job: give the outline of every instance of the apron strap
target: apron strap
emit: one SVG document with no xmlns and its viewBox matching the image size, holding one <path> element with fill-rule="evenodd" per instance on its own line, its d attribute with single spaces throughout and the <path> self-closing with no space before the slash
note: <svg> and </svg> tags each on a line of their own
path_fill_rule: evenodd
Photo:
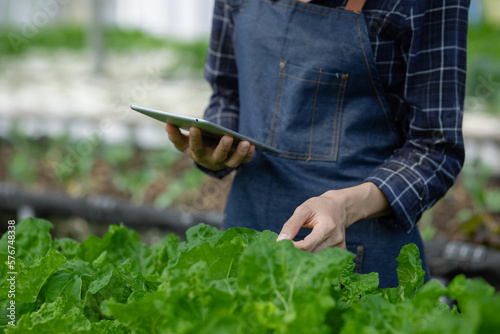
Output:
<svg viewBox="0 0 500 334">
<path fill-rule="evenodd" d="M 366 0 L 349 0 L 346 6 L 345 5 L 345 10 L 348 10 L 357 12 L 361 12 L 365 4 Z"/>
</svg>

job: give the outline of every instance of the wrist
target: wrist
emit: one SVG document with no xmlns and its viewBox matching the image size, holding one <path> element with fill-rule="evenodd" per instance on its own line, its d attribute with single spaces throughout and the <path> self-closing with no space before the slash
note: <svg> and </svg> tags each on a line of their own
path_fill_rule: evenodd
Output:
<svg viewBox="0 0 500 334">
<path fill-rule="evenodd" d="M 340 199 L 345 210 L 346 222 L 346 227 L 348 227 L 354 223 L 361 220 L 366 219 L 379 217 L 390 214 L 392 210 L 389 202 L 381 190 L 372 182 L 365 182 L 365 183 L 352 187 L 339 190 L 335 190 L 325 193 L 325 196 L 330 197 L 334 196 L 335 198 Z"/>
</svg>

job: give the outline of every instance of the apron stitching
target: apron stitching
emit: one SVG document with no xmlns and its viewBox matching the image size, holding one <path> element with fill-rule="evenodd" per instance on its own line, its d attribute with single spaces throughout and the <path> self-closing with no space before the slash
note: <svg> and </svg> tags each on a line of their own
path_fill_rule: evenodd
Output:
<svg viewBox="0 0 500 334">
<path fill-rule="evenodd" d="M 345 95 L 347 85 L 348 75 L 346 78 L 346 81 L 343 88 L 342 96 L 342 100 L 340 104 L 340 107 L 338 120 L 338 125 L 335 129 L 337 132 L 336 144 L 335 155 L 334 161 L 337 161 L 338 153 L 339 149 L 340 133 L 340 125 L 343 112 L 343 103 Z"/>
<path fill-rule="evenodd" d="M 291 159 L 302 160 L 302 161 L 307 160 L 303 158 L 305 157 L 299 157 L 298 158 L 297 153 L 291 152 L 283 152 L 286 153 L 290 153 L 288 154 L 281 154 L 280 157 L 283 157 Z M 331 159 L 325 158 L 319 158 L 313 157 L 314 161 L 335 161 L 334 159 L 330 158 Z M 295 155 L 290 155 L 290 154 L 294 154 Z"/>
<path fill-rule="evenodd" d="M 322 157 L 332 157 L 333 154 L 325 154 L 309 153 L 295 152 L 291 151 L 287 151 L 281 150 L 281 152 L 286 153 L 297 155 L 302 155 L 307 156 L 311 155 L 313 157 L 317 157 L 315 156 Z M 304 159 L 303 157 L 302 159 Z"/>
<path fill-rule="evenodd" d="M 282 74 L 282 70 L 281 68 L 279 72 L 278 85 L 277 92 L 275 102 L 275 106 L 272 120 L 271 125 L 271 130 L 269 138 L 269 144 L 271 144 L 275 129 L 275 123 L 276 113 L 278 106 L 278 102 L 280 95 L 280 93 L 282 88 L 281 81 L 285 79 L 284 78 Z M 280 59 L 280 64 L 282 63 L 282 59 Z"/>
<path fill-rule="evenodd" d="M 321 70 L 320 68 L 319 75 L 317 82 L 317 87 L 314 100 L 313 108 L 313 112 L 311 120 L 310 134 L 309 153 L 308 159 L 305 161 L 310 161 L 311 159 L 312 144 L 313 138 L 314 119 L 315 115 L 316 106 L 319 89 L 321 81 L 322 68 Z"/>
<path fill-rule="evenodd" d="M 279 129 L 279 121 L 281 112 L 281 108 L 283 99 L 283 90 L 285 78 L 284 75 L 281 83 L 280 96 L 280 100 L 278 110 L 278 112 L 275 124 L 274 129 L 272 145 L 274 147 L 276 141 L 277 133 Z M 286 60 L 285 63 L 285 67 L 283 70 L 283 72 L 286 67 Z"/>
<path fill-rule="evenodd" d="M 327 85 L 341 86 L 344 84 L 340 83 L 334 83 L 324 82 L 316 80 L 303 79 L 303 78 L 296 77 L 286 73 L 283 73 L 283 75 L 297 80 L 308 82 L 317 83 Z"/>
<path fill-rule="evenodd" d="M 367 67 L 368 73 L 374 89 L 376 93 L 378 99 L 385 116 L 388 127 L 395 142 L 399 145 L 399 141 L 393 130 L 391 125 L 390 124 L 389 118 L 386 109 L 379 93 L 376 87 L 370 68 L 366 54 L 361 33 L 361 30 L 360 21 L 358 18 L 358 30 L 361 46 Z"/>
<path fill-rule="evenodd" d="M 336 106 L 334 114 L 334 123 L 332 136 L 331 151 L 330 156 L 333 156 L 334 150 L 334 144 L 336 143 L 335 136 L 336 138 L 337 128 L 337 116 L 339 109 L 339 105 L 341 98 L 340 99 L 341 89 L 343 88 L 339 88 L 338 93 Z M 335 159 L 336 161 L 336 156 Z"/>
<path fill-rule="evenodd" d="M 234 37 L 236 37 L 236 32 L 240 22 L 242 16 L 244 12 L 251 0 L 247 0 L 245 4 L 241 7 L 240 11 L 239 11 L 237 19 L 234 25 L 233 34 Z M 235 44 L 234 42 L 234 38 L 233 40 L 233 44 Z"/>
<path fill-rule="evenodd" d="M 302 11 L 310 13 L 315 14 L 332 17 L 338 17 L 352 19 L 356 20 L 358 18 L 345 15 L 337 14 L 328 14 L 302 8 L 297 7 L 296 5 L 292 5 L 279 3 L 273 3 L 272 1 L 266 0 L 261 0 L 261 1 L 272 4 L 273 5 L 295 8 Z M 301 4 L 309 6 L 313 8 L 317 8 L 319 7 L 322 9 L 337 10 L 335 11 L 346 12 L 343 10 L 341 10 L 333 8 L 329 8 L 321 6 L 315 6 L 311 4 L 303 3 L 301 1 Z M 350 13 L 354 13 L 356 12 L 349 11 Z M 359 15 L 359 13 L 355 13 L 357 14 Z M 298 1 L 294 1 L 297 2 L 298 4 Z"/>
</svg>

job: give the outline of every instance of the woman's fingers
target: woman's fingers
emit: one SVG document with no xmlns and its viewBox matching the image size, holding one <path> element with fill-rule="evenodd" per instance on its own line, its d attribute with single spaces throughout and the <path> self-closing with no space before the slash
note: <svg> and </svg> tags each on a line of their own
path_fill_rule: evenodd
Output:
<svg viewBox="0 0 500 334">
<path fill-rule="evenodd" d="M 250 162 L 255 152 L 255 145 L 251 145 L 249 150 L 246 156 L 243 160 L 242 162 L 243 164 L 248 163 Z"/>
<path fill-rule="evenodd" d="M 189 135 L 184 135 L 177 126 L 170 124 L 166 124 L 165 128 L 168 133 L 170 141 L 174 144 L 175 148 L 193 159 L 198 163 L 207 168 L 215 170 L 221 169 L 227 166 L 235 168 L 241 164 L 249 162 L 255 153 L 255 146 L 246 141 L 239 142 L 235 150 L 233 147 L 234 139 L 230 136 L 226 135 L 222 137 L 218 144 L 205 141 L 202 135 L 202 131 L 196 127 L 189 128 Z"/>
<path fill-rule="evenodd" d="M 313 229 L 312 229 L 311 233 L 304 238 L 304 239 L 300 241 L 294 242 L 294 245 L 298 248 L 306 251 L 313 252 L 315 251 L 317 247 L 324 243 L 326 241 L 327 241 L 329 236 L 325 234 L 323 230 L 318 227 Z"/>
<path fill-rule="evenodd" d="M 344 239 L 342 242 L 337 243 L 333 242 L 329 239 L 328 239 L 318 246 L 311 252 L 316 253 L 317 253 L 325 249 L 333 247 L 341 248 L 342 249 L 347 250 L 346 243 Z"/>
<path fill-rule="evenodd" d="M 243 163 L 249 163 L 255 152 L 255 146 L 245 141 L 239 142 L 236 148 L 232 153 L 232 149 L 234 140 L 231 136 L 224 136 L 221 140 L 219 144 L 214 151 L 213 156 L 215 162 L 220 163 L 226 162 L 225 163 L 226 166 L 234 168 Z"/>
<path fill-rule="evenodd" d="M 323 227 L 319 224 L 312 230 L 310 234 L 300 241 L 294 242 L 295 246 L 300 249 L 311 252 L 316 253 L 324 249 L 332 247 L 336 247 L 346 249 L 345 237 L 342 230 L 340 229 L 329 230 L 328 226 L 337 225 L 332 222 L 331 221 L 327 227 Z"/>
<path fill-rule="evenodd" d="M 233 168 L 235 168 L 241 164 L 242 162 L 246 157 L 249 152 L 250 148 L 250 143 L 247 141 L 241 141 L 238 145 L 235 151 L 229 160 L 227 161 L 226 166 Z"/>
<path fill-rule="evenodd" d="M 278 241 L 285 239 L 293 239 L 297 234 L 301 227 L 312 229 L 311 233 L 304 238 L 304 240 L 294 242 L 295 246 L 300 249 L 311 252 L 318 252 L 329 247 L 335 247 L 346 248 L 345 237 L 346 221 L 344 204 L 342 200 L 323 195 L 311 198 L 298 207 L 292 216 L 284 225 L 277 240 Z"/>
<path fill-rule="evenodd" d="M 202 136 L 201 131 L 200 129 L 195 127 L 191 127 L 189 131 L 190 135 L 189 136 L 189 146 L 194 155 L 197 157 L 204 155 L 205 151 L 204 149 Z"/>
<path fill-rule="evenodd" d="M 189 137 L 181 133 L 180 129 L 176 126 L 171 124 L 166 123 L 165 130 L 167 131 L 169 139 L 173 144 L 176 149 L 182 152 L 185 152 L 189 146 Z"/>
<path fill-rule="evenodd" d="M 303 227 L 312 218 L 313 214 L 305 205 L 300 205 L 302 206 L 297 207 L 293 214 L 287 221 L 282 228 L 278 237 L 277 241 L 288 239 L 292 240 L 296 236 L 302 226 Z"/>
<path fill-rule="evenodd" d="M 233 141 L 232 137 L 226 135 L 226 136 L 222 137 L 219 143 L 215 149 L 213 153 L 213 156 L 214 162 L 221 163 L 227 160 L 228 155 L 231 149 Z"/>
</svg>

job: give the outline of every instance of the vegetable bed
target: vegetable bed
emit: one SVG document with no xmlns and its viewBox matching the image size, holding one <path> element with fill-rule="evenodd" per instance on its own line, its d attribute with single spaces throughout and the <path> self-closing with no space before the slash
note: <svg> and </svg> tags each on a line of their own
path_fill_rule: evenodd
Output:
<svg viewBox="0 0 500 334">
<path fill-rule="evenodd" d="M 119 145 L 107 145 L 101 142 L 89 144 L 89 151 L 83 154 L 77 149 L 84 141 L 74 142 L 69 139 L 68 135 L 57 138 L 45 138 L 34 140 L 17 130 L 13 130 L 8 141 L 0 140 L 0 181 L 14 184 L 28 190 L 37 192 L 56 191 L 62 192 L 76 198 L 101 195 L 129 201 L 136 205 L 150 204 L 161 210 L 174 205 L 181 207 L 197 206 L 198 211 L 206 208 L 201 201 L 194 203 L 200 193 L 200 189 L 207 176 L 193 166 L 191 161 L 174 150 L 145 150 L 130 142 Z"/>
<path fill-rule="evenodd" d="M 315 255 L 296 249 L 290 241 L 276 242 L 277 234 L 268 231 L 260 232 L 241 228 L 222 231 L 202 224 L 188 230 L 185 242 L 179 242 L 178 236 L 170 235 L 158 243 L 148 246 L 142 243 L 135 232 L 122 226 L 113 225 L 102 239 L 92 236 L 81 244 L 71 239 L 52 239 L 49 231 L 53 225 L 46 220 L 26 219 L 15 226 L 15 236 L 15 326 L 9 325 L 11 312 L 7 309 L 11 302 L 7 297 L 12 290 L 8 265 L 0 265 L 0 332 L 11 333 L 215 333 L 489 333 L 496 333 L 500 328 L 500 295 L 495 293 L 493 288 L 480 279 L 468 280 L 461 276 L 454 279 L 447 288 L 432 280 L 423 287 L 423 276 L 417 247 L 412 244 L 405 246 L 398 257 L 399 288 L 378 289 L 378 277 L 375 273 L 364 275 L 354 273 L 353 254 L 339 249 L 327 249 Z M 8 259 L 9 234 L 5 233 L 0 241 L 0 255 L 3 263 Z M 452 309 L 441 300 L 444 295 L 457 302 Z"/>
</svg>

